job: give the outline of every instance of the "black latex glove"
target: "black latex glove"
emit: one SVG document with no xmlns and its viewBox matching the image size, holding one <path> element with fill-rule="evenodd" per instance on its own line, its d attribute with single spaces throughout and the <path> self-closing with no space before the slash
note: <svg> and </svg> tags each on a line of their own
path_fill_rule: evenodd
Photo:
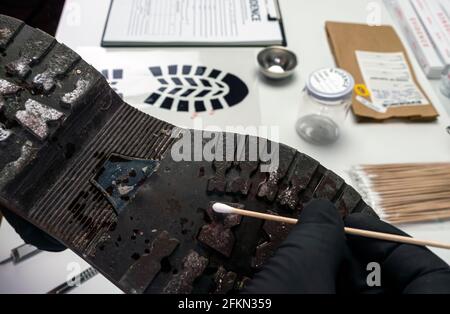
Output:
<svg viewBox="0 0 450 314">
<path fill-rule="evenodd" d="M 371 239 L 357 236 L 347 235 L 347 245 L 351 249 L 352 259 L 351 274 L 350 280 L 353 281 L 351 285 L 353 292 L 368 293 L 378 292 L 383 293 L 450 293 L 450 268 L 446 263 L 425 247 Z M 345 220 L 345 225 L 349 227 L 374 231 L 409 236 L 407 234 L 392 226 L 378 219 L 360 213 L 349 215 Z M 364 275 L 364 268 L 371 262 L 376 262 L 380 265 L 381 273 L 381 288 L 369 288 L 366 283 L 367 271 Z"/>
<path fill-rule="evenodd" d="M 3 208 L 1 211 L 4 217 L 15 230 L 21 237 L 25 243 L 30 244 L 38 248 L 38 249 L 53 252 L 59 252 L 65 250 L 66 248 L 64 245 L 22 218 L 18 216 L 10 211 Z"/>
<path fill-rule="evenodd" d="M 315 200 L 305 207 L 299 218 L 299 222 L 292 230 L 285 241 L 280 245 L 275 254 L 255 276 L 243 293 L 265 293 L 269 294 L 276 293 L 335 293 L 337 276 L 345 255 L 345 238 L 343 221 L 333 204 L 324 200 Z"/>
<path fill-rule="evenodd" d="M 334 205 L 327 201 L 312 201 L 303 211 L 299 218 L 299 223 L 293 229 L 284 243 L 280 246 L 275 254 L 249 284 L 243 293 L 406 293 L 450 293 L 450 267 L 426 248 L 383 241 L 353 236 L 346 237 L 343 230 L 344 224 Z M 347 217 L 345 221 L 347 226 L 357 228 L 406 235 L 396 228 L 385 223 L 374 217 L 364 214 L 355 214 Z M 369 262 L 379 262 L 381 269 L 381 287 L 368 287 L 366 280 L 369 273 L 366 269 Z"/>
</svg>

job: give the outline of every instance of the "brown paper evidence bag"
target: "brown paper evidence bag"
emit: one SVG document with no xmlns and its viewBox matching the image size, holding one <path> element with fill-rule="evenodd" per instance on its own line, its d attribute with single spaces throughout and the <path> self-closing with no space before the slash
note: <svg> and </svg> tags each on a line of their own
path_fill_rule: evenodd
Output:
<svg viewBox="0 0 450 314">
<path fill-rule="evenodd" d="M 362 24 L 358 24 L 331 22 L 326 22 L 326 30 L 328 38 L 337 66 L 347 71 L 353 75 L 356 84 L 365 84 L 358 64 L 355 52 L 357 50 L 376 52 L 403 52 L 410 68 L 415 83 L 425 96 L 429 103 L 421 106 L 402 106 L 389 108 L 386 113 L 381 113 L 364 106 L 355 99 L 356 95 L 353 96 L 352 107 L 354 114 L 360 118 L 366 118 L 378 120 L 383 120 L 393 118 L 405 118 L 419 120 L 433 120 L 438 117 L 438 113 L 431 103 L 428 97 L 418 82 L 410 63 L 407 53 L 398 36 L 391 26 L 370 26 Z"/>
</svg>

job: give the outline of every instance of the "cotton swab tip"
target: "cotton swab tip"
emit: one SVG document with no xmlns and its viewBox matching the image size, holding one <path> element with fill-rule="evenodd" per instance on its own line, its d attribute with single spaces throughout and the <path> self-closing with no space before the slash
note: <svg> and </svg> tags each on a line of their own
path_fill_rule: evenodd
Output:
<svg viewBox="0 0 450 314">
<path fill-rule="evenodd" d="M 232 207 L 222 203 L 214 203 L 212 207 L 215 212 L 225 214 L 230 214 L 234 212 L 234 208 L 232 208 Z"/>
</svg>

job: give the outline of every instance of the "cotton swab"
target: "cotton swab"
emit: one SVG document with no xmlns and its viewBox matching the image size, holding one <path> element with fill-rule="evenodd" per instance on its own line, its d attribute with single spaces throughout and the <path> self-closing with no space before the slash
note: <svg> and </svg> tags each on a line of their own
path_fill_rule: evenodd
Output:
<svg viewBox="0 0 450 314">
<path fill-rule="evenodd" d="M 352 167 L 349 173 L 357 190 L 361 193 L 363 199 L 377 211 L 382 219 L 394 224 L 399 224 L 437 221 L 450 219 L 450 163 L 441 163 L 388 164 L 370 165 L 359 165 Z"/>
<path fill-rule="evenodd" d="M 423 246 L 427 246 L 446 249 L 450 249 L 450 244 L 432 241 L 422 240 L 412 238 L 404 236 L 365 230 L 346 227 L 344 229 L 345 233 L 365 237 L 394 242 Z M 222 203 L 215 203 L 212 207 L 215 212 L 223 214 L 236 214 L 256 218 L 290 224 L 298 224 L 298 219 L 274 215 L 252 211 L 235 208 Z"/>
</svg>

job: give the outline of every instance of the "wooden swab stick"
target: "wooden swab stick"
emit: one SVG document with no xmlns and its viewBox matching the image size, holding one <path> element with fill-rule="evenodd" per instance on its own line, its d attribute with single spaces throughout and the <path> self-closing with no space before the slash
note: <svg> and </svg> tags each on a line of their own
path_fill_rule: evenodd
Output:
<svg viewBox="0 0 450 314">
<path fill-rule="evenodd" d="M 363 197 L 371 205 L 378 210 L 383 218 L 387 221 L 394 224 L 407 223 L 427 222 L 431 221 L 436 222 L 450 219 L 450 163 L 446 162 L 439 163 L 422 163 L 375 165 L 359 165 L 352 168 L 350 173 Z"/>
<path fill-rule="evenodd" d="M 427 246 L 439 248 L 450 249 L 450 244 L 432 241 L 421 240 L 403 236 L 359 229 L 346 227 L 344 229 L 345 233 L 365 237 L 394 242 L 423 246 Z M 222 203 L 215 203 L 212 207 L 215 212 L 225 214 L 234 214 L 267 220 L 290 224 L 298 224 L 298 219 L 274 215 L 257 212 L 235 208 Z"/>
</svg>

